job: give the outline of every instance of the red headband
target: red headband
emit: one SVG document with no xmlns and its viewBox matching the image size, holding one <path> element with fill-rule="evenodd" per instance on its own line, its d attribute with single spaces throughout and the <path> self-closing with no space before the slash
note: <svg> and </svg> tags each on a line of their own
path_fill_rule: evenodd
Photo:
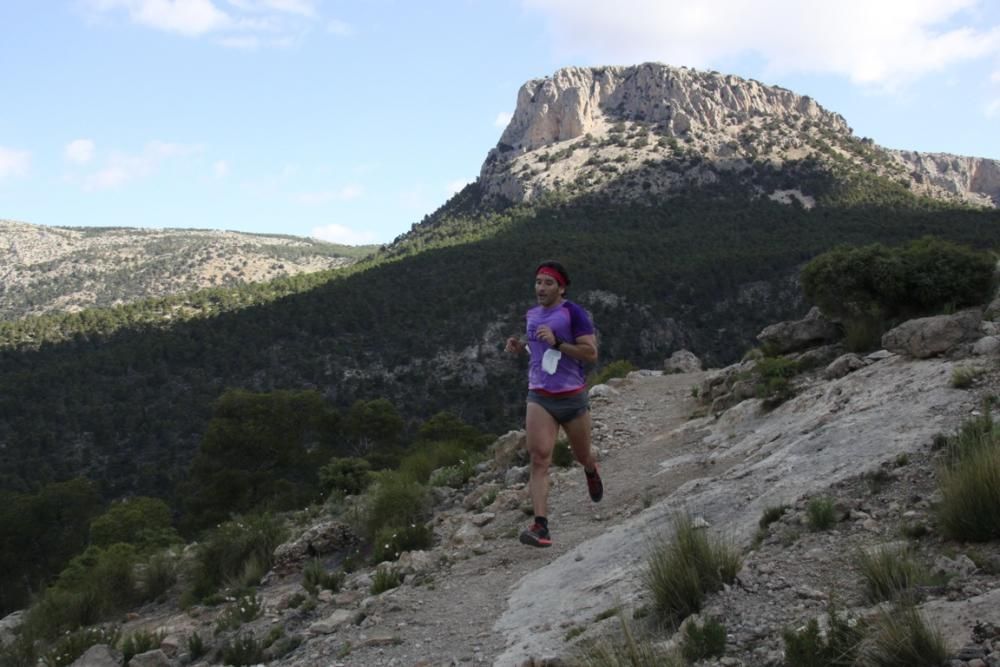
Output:
<svg viewBox="0 0 1000 667">
<path fill-rule="evenodd" d="M 556 270 L 550 267 L 544 266 L 539 268 L 536 275 L 541 274 L 547 275 L 555 279 L 560 286 L 566 287 L 566 282 L 564 276 Z"/>
</svg>

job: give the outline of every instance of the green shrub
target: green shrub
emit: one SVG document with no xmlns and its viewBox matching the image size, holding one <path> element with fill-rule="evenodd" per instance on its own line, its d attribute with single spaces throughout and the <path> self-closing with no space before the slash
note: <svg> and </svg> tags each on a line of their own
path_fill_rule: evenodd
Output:
<svg viewBox="0 0 1000 667">
<path fill-rule="evenodd" d="M 756 362 L 753 371 L 755 378 L 755 390 L 757 397 L 763 400 L 764 407 L 770 409 L 793 397 L 795 393 L 791 380 L 802 369 L 799 362 L 778 356 L 779 357 L 765 357 Z"/>
<path fill-rule="evenodd" d="M 103 644 L 114 646 L 118 641 L 120 634 L 120 629 L 116 627 L 88 627 L 74 630 L 63 635 L 46 651 L 42 659 L 46 667 L 62 667 L 73 663 L 92 646 Z"/>
<path fill-rule="evenodd" d="M 681 643 L 681 651 L 684 658 L 691 662 L 709 658 L 722 656 L 725 650 L 726 638 L 726 631 L 724 625 L 717 620 L 709 618 L 702 625 L 692 622 L 687 625 Z"/>
<path fill-rule="evenodd" d="M 594 386 L 607 383 L 610 379 L 626 377 L 630 373 L 638 369 L 632 363 L 626 360 L 616 360 L 606 365 L 599 371 L 592 373 L 589 380 L 589 386 Z"/>
<path fill-rule="evenodd" d="M 1000 429 L 993 423 L 988 407 L 982 416 L 969 420 L 962 425 L 956 435 L 947 439 L 946 464 L 940 475 L 940 489 L 943 499 L 938 508 L 938 515 L 942 529 L 946 534 L 954 539 L 980 542 L 1000 538 Z"/>
<path fill-rule="evenodd" d="M 61 634 L 94 624 L 110 618 L 140 600 L 139 591 L 134 573 L 137 560 L 135 549 L 129 545 L 115 544 L 106 549 L 92 546 L 69 563 L 57 580 L 28 612 L 25 623 L 26 632 L 33 638 L 52 639 Z"/>
<path fill-rule="evenodd" d="M 376 595 L 388 590 L 395 588 L 401 585 L 402 581 L 399 571 L 394 567 L 379 567 L 374 572 L 372 578 L 372 583 L 370 591 L 371 595 Z"/>
<path fill-rule="evenodd" d="M 268 514 L 249 516 L 225 523 L 209 533 L 197 549 L 193 567 L 192 585 L 190 596 L 196 600 L 202 600 L 216 591 L 225 584 L 234 582 L 246 586 L 254 576 L 261 576 L 271 567 L 274 549 L 281 544 L 285 537 L 285 531 L 280 521 Z"/>
<path fill-rule="evenodd" d="M 890 549 L 876 549 L 870 552 L 859 552 L 857 559 L 857 564 L 865 584 L 867 601 L 874 604 L 907 595 L 915 586 L 930 583 L 932 579 L 930 572 L 915 560 L 908 551 L 898 551 Z"/>
<path fill-rule="evenodd" d="M 889 322 L 904 318 L 932 314 L 981 303 L 989 297 L 993 283 L 994 259 L 990 254 L 931 237 L 926 237 L 895 248 L 888 248 L 880 244 L 854 248 L 839 247 L 816 257 L 805 266 L 801 274 L 803 290 L 808 300 L 818 305 L 824 313 L 842 321 L 849 334 L 852 326 L 864 333 L 856 338 L 874 339 Z"/>
<path fill-rule="evenodd" d="M 787 667 L 854 667 L 860 644 L 866 632 L 866 626 L 860 619 L 847 616 L 839 611 L 836 602 L 831 600 L 827 607 L 827 614 L 829 621 L 829 628 L 824 639 L 819 630 L 819 625 L 816 619 L 811 619 L 803 629 L 797 630 L 786 629 L 783 633 L 785 648 L 785 663 Z"/>
<path fill-rule="evenodd" d="M 766 528 L 771 524 L 781 519 L 785 512 L 789 509 L 788 505 L 783 504 L 776 506 L 772 506 L 765 509 L 758 523 L 760 528 Z"/>
<path fill-rule="evenodd" d="M 377 532 L 373 541 L 373 551 L 372 558 L 373 562 L 394 561 L 405 551 L 423 550 L 433 546 L 433 530 L 421 522 L 404 527 L 390 526 L 383 527 Z"/>
<path fill-rule="evenodd" d="M 176 583 L 178 577 L 176 561 L 167 553 L 161 553 L 153 556 L 148 560 L 139 575 L 139 588 L 141 592 L 141 598 L 145 601 L 151 601 L 160 598 Z"/>
<path fill-rule="evenodd" d="M 881 611 L 872 623 L 868 635 L 861 644 L 859 654 L 859 664 L 874 667 L 938 667 L 946 663 L 949 653 L 943 637 L 939 631 L 927 624 L 918 610 L 911 604 L 893 609 Z"/>
<path fill-rule="evenodd" d="M 186 643 L 188 652 L 192 661 L 196 661 L 201 657 L 206 654 L 207 649 L 203 639 L 198 632 L 195 632 L 189 636 Z"/>
<path fill-rule="evenodd" d="M 976 379 L 983 374 L 983 370 L 967 367 L 956 367 L 953 371 L 951 377 L 951 386 L 955 388 L 964 389 L 971 387 Z"/>
<path fill-rule="evenodd" d="M 605 639 L 583 645 L 576 651 L 575 660 L 571 663 L 583 667 L 682 667 L 686 664 L 676 652 L 667 653 L 659 649 L 650 641 L 637 638 L 628 623 L 621 616 L 622 639 L 619 643 Z"/>
<path fill-rule="evenodd" d="M 327 494 L 337 491 L 345 495 L 357 495 L 364 491 L 372 481 L 371 466 L 367 460 L 360 458 L 334 458 L 327 464 L 319 469 L 318 473 L 321 489 Z"/>
<path fill-rule="evenodd" d="M 172 524 L 172 515 L 169 507 L 162 499 L 145 497 L 134 497 L 114 503 L 106 512 L 92 521 L 90 527 L 91 544 L 105 548 L 116 543 L 133 544 L 139 551 L 166 547 L 181 542 L 180 538 Z"/>
<path fill-rule="evenodd" d="M 836 515 L 834 503 L 830 498 L 822 497 L 818 497 L 809 500 L 806 507 L 807 515 L 807 524 L 812 531 L 822 531 L 830 529 L 836 522 Z"/>
<path fill-rule="evenodd" d="M 705 595 L 720 590 L 723 584 L 732 582 L 741 564 L 738 552 L 728 544 L 710 540 L 705 531 L 695 528 L 689 516 L 679 514 L 674 520 L 674 535 L 672 541 L 663 540 L 654 544 L 648 557 L 644 580 L 653 597 L 655 610 L 662 619 L 669 623 L 678 623 L 690 614 L 700 611 Z"/>
<path fill-rule="evenodd" d="M 264 647 L 251 633 L 247 632 L 238 635 L 231 640 L 227 640 L 220 649 L 220 656 L 224 665 L 244 666 L 255 665 L 265 662 Z"/>
<path fill-rule="evenodd" d="M 131 658 L 142 653 L 159 648 L 165 636 L 163 632 L 151 632 L 144 630 L 140 630 L 125 637 L 122 641 L 120 647 L 122 651 L 125 665 L 127 665 Z"/>
<path fill-rule="evenodd" d="M 369 534 L 373 539 L 382 529 L 390 527 L 397 528 L 423 523 L 428 510 L 428 494 L 426 488 L 408 476 L 398 473 L 388 471 L 380 474 L 379 482 L 369 491 L 367 514 L 367 526 Z"/>
<path fill-rule="evenodd" d="M 555 443 L 552 454 L 552 464 L 558 467 L 567 468 L 571 466 L 575 460 L 568 440 L 563 437 L 559 437 Z"/>
<path fill-rule="evenodd" d="M 344 574 L 341 572 L 327 572 L 326 570 L 318 559 L 312 559 L 306 565 L 303 570 L 303 587 L 312 595 L 317 595 L 320 590 L 324 590 L 339 591 L 344 579 Z"/>
<path fill-rule="evenodd" d="M 460 460 L 457 464 L 441 467 L 434 470 L 428 481 L 429 486 L 436 487 L 443 487 L 460 488 L 470 479 L 475 475 L 475 462 L 470 458 L 469 460 Z"/>
<path fill-rule="evenodd" d="M 217 619 L 215 630 L 216 634 L 241 627 L 242 625 L 258 618 L 263 612 L 263 600 L 255 595 L 246 595 L 237 599 L 223 610 Z"/>
</svg>

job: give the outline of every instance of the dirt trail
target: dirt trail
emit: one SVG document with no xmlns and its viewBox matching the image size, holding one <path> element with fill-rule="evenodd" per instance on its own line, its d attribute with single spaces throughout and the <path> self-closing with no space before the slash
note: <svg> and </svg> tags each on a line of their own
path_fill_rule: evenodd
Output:
<svg viewBox="0 0 1000 667">
<path fill-rule="evenodd" d="M 491 664 L 509 648 L 510 638 L 494 626 L 508 608 L 508 594 L 525 576 L 539 570 L 590 539 L 663 498 L 688 479 L 720 473 L 719 464 L 705 461 L 697 450 L 697 438 L 672 438 L 669 433 L 685 422 L 696 406 L 691 387 L 701 384 L 702 373 L 663 376 L 637 375 L 615 387 L 616 395 L 593 399 L 594 443 L 602 452 L 601 468 L 607 492 L 601 504 L 590 503 L 581 467 L 554 471 L 550 503 L 550 521 L 554 543 L 550 549 L 535 549 L 519 544 L 517 535 L 530 519 L 519 509 L 502 513 L 483 529 L 485 543 L 437 572 L 431 585 L 402 587 L 383 595 L 371 613 L 376 617 L 370 627 L 352 627 L 324 642 L 310 641 L 306 657 L 299 653 L 292 664 L 377 665 L 458 665 Z M 531 624 L 559 626 L 559 618 L 536 618 Z M 663 470 L 657 463 L 668 458 L 682 463 Z"/>
</svg>

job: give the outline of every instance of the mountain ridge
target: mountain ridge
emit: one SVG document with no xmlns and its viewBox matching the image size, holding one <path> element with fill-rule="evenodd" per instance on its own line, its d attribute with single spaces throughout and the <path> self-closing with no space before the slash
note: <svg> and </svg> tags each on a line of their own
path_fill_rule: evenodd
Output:
<svg viewBox="0 0 1000 667">
<path fill-rule="evenodd" d="M 350 266 L 361 257 L 375 250 L 374 246 L 354 248 L 286 235 L 198 229 L 153 229 L 118 227 L 52 227 L 0 219 L 0 321 L 57 311 L 73 312 L 96 307 L 108 308 L 140 300 L 227 286 L 233 287 Z"/>
</svg>

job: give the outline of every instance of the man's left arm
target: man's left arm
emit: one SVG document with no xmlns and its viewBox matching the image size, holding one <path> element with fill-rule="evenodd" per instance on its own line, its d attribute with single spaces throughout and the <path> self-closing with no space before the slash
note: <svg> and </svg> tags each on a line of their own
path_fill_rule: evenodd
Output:
<svg viewBox="0 0 1000 667">
<path fill-rule="evenodd" d="M 573 342 L 567 341 L 558 341 L 557 349 L 564 354 L 572 358 L 591 364 L 596 362 L 598 356 L 597 349 L 596 336 L 592 334 L 578 336 Z"/>
</svg>

